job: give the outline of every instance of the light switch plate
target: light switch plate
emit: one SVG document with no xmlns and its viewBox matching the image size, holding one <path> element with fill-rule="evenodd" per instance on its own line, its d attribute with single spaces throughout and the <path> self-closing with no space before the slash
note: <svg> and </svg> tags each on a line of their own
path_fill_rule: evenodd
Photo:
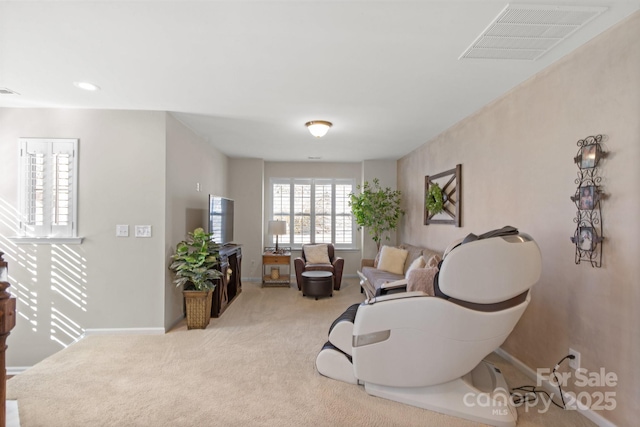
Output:
<svg viewBox="0 0 640 427">
<path fill-rule="evenodd" d="M 151 237 L 151 226 L 149 225 L 136 225 L 135 228 L 135 237 Z"/>
<path fill-rule="evenodd" d="M 116 236 L 119 237 L 128 237 L 129 235 L 129 226 L 127 225 L 116 225 Z"/>
</svg>

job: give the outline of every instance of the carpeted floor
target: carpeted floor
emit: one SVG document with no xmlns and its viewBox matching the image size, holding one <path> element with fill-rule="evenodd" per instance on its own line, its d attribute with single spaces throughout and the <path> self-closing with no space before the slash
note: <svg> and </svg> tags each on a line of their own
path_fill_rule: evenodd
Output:
<svg viewBox="0 0 640 427">
<path fill-rule="evenodd" d="M 87 338 L 56 354 L 8 381 L 7 399 L 18 399 L 20 420 L 23 427 L 44 426 L 154 426 L 475 426 L 475 423 L 367 395 L 362 386 L 351 385 L 326 378 L 317 373 L 314 363 L 317 353 L 325 341 L 330 323 L 351 304 L 363 300 L 356 279 L 348 279 L 333 297 L 318 300 L 303 298 L 296 288 L 264 288 L 256 283 L 243 283 L 243 292 L 219 319 L 213 319 L 207 329 L 187 331 L 184 324 L 162 336 L 95 336 Z M 519 409 L 519 426 L 593 426 L 591 422 L 573 411 L 565 411 L 552 407 L 546 414 Z M 490 359 L 502 369 L 510 386 L 530 384 L 530 380 L 494 354 Z"/>
</svg>

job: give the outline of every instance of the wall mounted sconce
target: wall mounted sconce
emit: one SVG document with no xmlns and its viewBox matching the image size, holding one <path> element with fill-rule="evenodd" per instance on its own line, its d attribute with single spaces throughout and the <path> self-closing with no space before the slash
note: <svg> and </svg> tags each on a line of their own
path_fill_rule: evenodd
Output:
<svg viewBox="0 0 640 427">
<path fill-rule="evenodd" d="M 573 162 L 578 166 L 578 177 L 574 180 L 577 186 L 575 194 L 569 198 L 575 203 L 577 210 L 575 221 L 576 229 L 570 239 L 575 246 L 575 263 L 580 264 L 582 260 L 588 262 L 593 267 L 602 267 L 602 244 L 604 240 L 602 222 L 601 201 L 608 197 L 603 191 L 601 184 L 602 179 L 598 174 L 598 166 L 601 159 L 606 158 L 608 153 L 602 150 L 601 143 L 603 139 L 602 135 L 588 137 L 577 142 L 579 148 L 578 153 Z"/>
</svg>

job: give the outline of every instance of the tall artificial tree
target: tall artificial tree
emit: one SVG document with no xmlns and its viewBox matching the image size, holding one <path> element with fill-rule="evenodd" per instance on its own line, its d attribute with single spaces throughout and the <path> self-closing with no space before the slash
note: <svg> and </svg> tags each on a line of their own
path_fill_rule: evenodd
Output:
<svg viewBox="0 0 640 427">
<path fill-rule="evenodd" d="M 401 198 L 401 192 L 398 190 L 392 190 L 388 187 L 384 189 L 380 187 L 378 178 L 374 178 L 372 186 L 366 180 L 363 185 L 359 185 L 355 188 L 361 192 L 359 194 L 351 193 L 349 204 L 359 229 L 365 227 L 377 246 L 379 251 L 382 237 L 385 236 L 386 240 L 390 240 L 388 232 L 396 229 L 400 218 L 405 212 L 400 208 Z"/>
</svg>

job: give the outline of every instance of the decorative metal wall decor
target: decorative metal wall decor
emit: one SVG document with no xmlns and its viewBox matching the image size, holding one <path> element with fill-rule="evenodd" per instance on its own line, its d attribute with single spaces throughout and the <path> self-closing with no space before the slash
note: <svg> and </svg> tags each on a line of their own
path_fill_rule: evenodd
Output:
<svg viewBox="0 0 640 427">
<path fill-rule="evenodd" d="M 576 228 L 571 240 L 575 245 L 575 263 L 579 264 L 583 261 L 589 262 L 592 267 L 600 268 L 602 264 L 602 243 L 604 239 L 602 226 L 601 203 L 606 197 L 600 184 L 602 179 L 598 174 L 598 167 L 600 160 L 606 157 L 608 153 L 604 152 L 601 147 L 602 135 L 588 137 L 577 142 L 579 149 L 574 161 L 579 168 L 578 175 L 575 181 L 577 188 L 575 193 L 570 199 L 575 203 L 578 210 L 574 219 Z"/>
<path fill-rule="evenodd" d="M 424 225 L 433 224 L 452 224 L 457 227 L 461 227 L 461 203 L 462 199 L 461 176 L 461 163 L 454 168 L 432 176 L 425 176 L 424 203 Z M 430 187 L 436 184 L 438 184 L 441 190 L 443 198 L 443 209 L 440 213 L 429 212 L 427 205 L 427 198 L 429 194 Z"/>
</svg>

